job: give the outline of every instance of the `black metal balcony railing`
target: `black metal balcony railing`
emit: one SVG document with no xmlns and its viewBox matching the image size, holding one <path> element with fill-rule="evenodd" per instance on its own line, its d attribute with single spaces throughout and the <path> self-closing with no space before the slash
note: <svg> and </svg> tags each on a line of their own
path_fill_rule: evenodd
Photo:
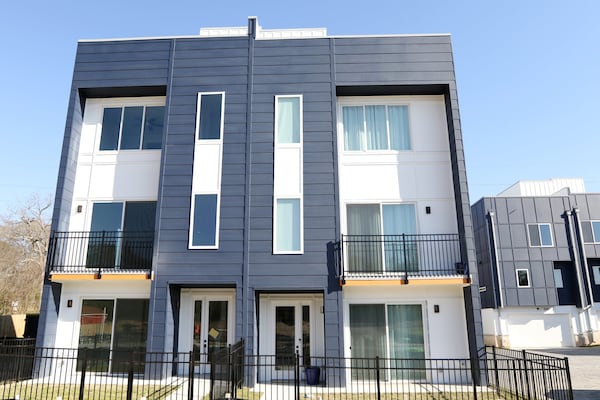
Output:
<svg viewBox="0 0 600 400">
<path fill-rule="evenodd" d="M 380 277 L 403 278 L 422 276 L 435 276 L 466 275 L 468 271 L 461 261 L 460 245 L 458 234 L 403 234 L 399 235 L 342 235 L 340 278 Z"/>
<path fill-rule="evenodd" d="M 47 265 L 50 272 L 88 272 L 92 269 L 125 270 L 150 270 L 152 265 L 153 241 L 153 232 L 149 231 L 138 232 L 104 231 L 93 231 L 91 232 L 53 232 L 50 238 Z"/>
</svg>

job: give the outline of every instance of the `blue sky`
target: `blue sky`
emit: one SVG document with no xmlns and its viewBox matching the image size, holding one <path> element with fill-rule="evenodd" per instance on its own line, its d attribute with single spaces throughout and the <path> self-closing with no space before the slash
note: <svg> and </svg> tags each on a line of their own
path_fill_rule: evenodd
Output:
<svg viewBox="0 0 600 400">
<path fill-rule="evenodd" d="M 331 35 L 354 34 L 452 33 L 452 37 L 471 202 L 485 195 L 493 195 L 520 179 L 545 179 L 553 177 L 584 177 L 588 191 L 600 191 L 600 178 L 596 167 L 600 145 L 598 116 L 600 107 L 600 2 L 593 0 L 558 1 L 550 0 L 513 0 L 493 1 L 439 0 L 351 1 L 305 0 L 301 2 L 279 1 L 162 1 L 146 0 L 62 1 L 4 1 L 0 8 L 0 135 L 3 145 L 0 160 L 0 215 L 35 193 L 43 195 L 54 195 L 77 39 L 186 35 L 196 35 L 201 27 L 246 25 L 247 17 L 255 14 L 264 28 L 326 27 Z"/>
</svg>

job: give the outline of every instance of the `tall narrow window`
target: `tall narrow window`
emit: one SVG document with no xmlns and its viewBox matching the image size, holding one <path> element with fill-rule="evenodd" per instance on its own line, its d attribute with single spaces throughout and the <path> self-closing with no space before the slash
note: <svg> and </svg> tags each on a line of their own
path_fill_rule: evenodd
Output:
<svg viewBox="0 0 600 400">
<path fill-rule="evenodd" d="M 209 93 L 198 93 L 193 169 L 189 239 L 188 248 L 193 249 L 218 249 L 219 211 L 219 205 L 221 186 L 225 93 L 221 92 L 211 92 Z"/>
<path fill-rule="evenodd" d="M 202 194 L 194 196 L 193 219 L 191 245 L 195 247 L 216 247 L 217 239 L 218 198 L 216 194 Z"/>
<path fill-rule="evenodd" d="M 275 224 L 276 234 L 276 244 L 275 248 L 277 252 L 297 252 L 301 251 L 301 203 L 300 199 L 278 199 L 276 205 L 276 220 Z"/>
<path fill-rule="evenodd" d="M 286 143 L 300 143 L 301 121 L 300 115 L 301 111 L 300 102 L 300 98 L 296 96 L 296 97 L 277 97 L 276 126 L 276 137 L 277 143 L 283 144 Z"/>
<path fill-rule="evenodd" d="M 283 95 L 275 97 L 274 146 L 274 179 L 273 250 L 274 254 L 298 254 L 303 252 L 303 147 L 302 95 Z"/>
<path fill-rule="evenodd" d="M 199 114 L 199 120 L 198 139 L 200 140 L 221 139 L 222 122 L 222 109 L 223 96 L 220 92 L 215 94 L 202 94 L 200 99 Z"/>
</svg>

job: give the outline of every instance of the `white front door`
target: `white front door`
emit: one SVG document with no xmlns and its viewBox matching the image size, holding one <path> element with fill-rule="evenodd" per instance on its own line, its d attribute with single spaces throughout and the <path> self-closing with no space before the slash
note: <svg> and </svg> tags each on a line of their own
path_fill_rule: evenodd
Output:
<svg viewBox="0 0 600 400">
<path fill-rule="evenodd" d="M 259 331 L 259 341 L 261 362 L 266 366 L 259 371 L 259 377 L 260 381 L 283 380 L 290 380 L 294 378 L 296 359 L 299 365 L 299 373 L 303 373 L 305 367 L 311 365 L 311 357 L 323 354 L 323 335 L 316 334 L 323 331 L 323 315 L 320 311 L 322 306 L 322 296 L 316 295 L 261 295 Z"/>
<path fill-rule="evenodd" d="M 215 353 L 233 343 L 234 334 L 233 329 L 234 306 L 233 295 L 221 292 L 191 291 L 182 291 L 181 298 L 180 324 L 179 335 L 179 351 L 188 352 L 192 351 L 199 362 L 194 371 L 205 374 L 209 371 L 208 366 Z"/>
</svg>

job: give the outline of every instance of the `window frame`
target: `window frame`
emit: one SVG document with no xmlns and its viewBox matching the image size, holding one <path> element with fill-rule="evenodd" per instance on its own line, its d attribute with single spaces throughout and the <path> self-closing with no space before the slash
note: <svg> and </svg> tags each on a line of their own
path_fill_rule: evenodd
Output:
<svg viewBox="0 0 600 400">
<path fill-rule="evenodd" d="M 135 98 L 122 98 L 100 99 L 100 114 L 98 118 L 97 142 L 94 147 L 94 151 L 104 154 L 118 153 L 122 151 L 126 152 L 135 151 L 161 151 L 164 146 L 164 134 L 166 119 L 166 106 L 164 97 L 137 97 Z M 139 136 L 139 147 L 136 149 L 121 149 L 122 143 L 123 131 L 125 108 L 131 108 L 133 107 L 143 107 L 142 113 L 141 130 Z M 147 107 L 163 107 L 163 129 L 160 148 L 143 148 L 144 142 Z M 115 109 L 117 108 L 121 109 L 118 135 L 117 140 L 117 149 L 101 149 L 103 127 L 104 113 L 106 109 Z"/>
<path fill-rule="evenodd" d="M 564 281 L 561 268 L 554 268 L 553 270 L 555 287 L 558 289 L 563 289 L 564 287 Z M 560 282 L 559 282 L 557 278 L 560 278 Z"/>
<path fill-rule="evenodd" d="M 303 146 L 303 94 L 294 94 L 292 95 L 275 95 L 274 125 L 274 140 L 275 146 L 284 147 L 290 147 L 294 148 Z M 299 105 L 299 138 L 298 142 L 280 142 L 279 139 L 278 117 L 279 115 L 279 100 L 287 98 L 297 98 Z"/>
<path fill-rule="evenodd" d="M 192 193 L 191 198 L 191 202 L 190 221 L 189 228 L 188 249 L 218 249 L 219 247 L 220 216 L 220 203 L 221 197 L 220 193 Z M 193 245 L 194 231 L 195 211 L 196 196 L 201 196 L 206 195 L 216 196 L 215 235 L 215 245 Z"/>
<path fill-rule="evenodd" d="M 586 221 L 581 221 L 581 224 L 589 224 L 590 234 L 591 232 L 592 237 L 592 241 L 586 241 L 584 231 L 582 226 L 582 236 L 584 243 L 589 244 L 595 244 L 600 243 L 600 238 L 597 238 L 595 234 L 594 224 L 599 224 L 600 226 L 600 220 L 584 220 Z"/>
<path fill-rule="evenodd" d="M 413 128 L 411 115 L 412 111 L 411 102 L 405 99 L 396 99 L 395 96 L 378 96 L 371 99 L 363 97 L 351 98 L 345 98 L 338 102 L 338 130 L 340 137 L 342 152 L 350 154 L 397 154 L 403 152 L 410 152 L 415 151 L 414 146 Z M 360 149 L 354 150 L 346 149 L 346 142 L 344 139 L 344 130 L 343 111 L 344 107 L 363 107 L 363 128 L 367 128 L 366 127 L 365 106 L 384 106 L 386 115 L 386 130 L 387 148 L 383 149 L 368 149 L 366 145 L 366 129 L 363 132 L 363 137 L 360 138 Z M 389 112 L 388 107 L 395 106 L 406 107 L 408 134 L 408 142 L 409 148 L 405 149 L 391 149 L 391 143 L 389 117 Z"/>
<path fill-rule="evenodd" d="M 208 143 L 213 142 L 218 143 L 222 143 L 223 139 L 224 129 L 225 98 L 225 91 L 216 91 L 214 92 L 197 92 L 197 98 L 196 115 L 194 143 Z M 220 127 L 219 138 L 214 138 L 204 139 L 199 137 L 200 133 L 201 112 L 202 100 L 202 96 L 206 96 L 209 95 L 221 95 L 220 122 Z"/>
<path fill-rule="evenodd" d="M 552 223 L 527 223 L 527 232 L 529 248 L 530 247 L 538 248 L 543 247 L 554 247 L 554 239 L 552 229 Z M 550 237 L 550 244 L 544 244 L 542 240 L 541 226 L 548 226 Z M 533 245 L 532 240 L 530 228 L 532 226 L 537 226 L 537 232 L 540 244 L 538 245 Z"/>
<path fill-rule="evenodd" d="M 406 205 L 412 205 L 414 211 L 415 221 L 415 233 L 412 235 L 416 235 L 420 234 L 419 214 L 418 211 L 417 202 L 413 201 L 355 201 L 349 200 L 344 203 L 343 211 L 344 213 L 344 235 L 349 235 L 348 230 L 348 206 L 363 206 L 374 205 L 378 206 L 379 210 L 379 224 L 382 236 L 385 235 L 384 230 L 383 206 Z"/>
<path fill-rule="evenodd" d="M 593 282 L 595 285 L 600 286 L 600 265 L 591 265 L 592 272 L 592 276 Z"/>
<path fill-rule="evenodd" d="M 281 195 L 279 196 L 274 196 L 273 223 L 273 254 L 289 254 L 293 255 L 298 254 L 304 254 L 304 217 L 303 196 L 293 196 L 295 195 L 285 196 Z M 279 250 L 277 246 L 278 244 L 278 227 L 277 229 L 278 221 L 278 200 L 299 200 L 299 213 L 300 211 L 299 220 L 299 236 L 300 246 L 299 250 Z"/>
<path fill-rule="evenodd" d="M 384 305 L 385 321 L 385 345 L 387 348 L 387 357 L 390 353 L 390 341 L 388 317 L 388 306 L 401 305 L 419 305 L 421 308 L 421 312 L 425 360 L 429 357 L 431 349 L 430 350 L 431 342 L 430 344 L 429 317 L 430 311 L 426 301 L 416 300 L 415 301 L 405 300 L 393 299 L 378 296 L 371 298 L 357 298 L 347 302 L 344 308 L 344 330 L 345 335 L 351 343 L 350 306 L 353 305 Z M 351 356 L 351 350 L 348 346 L 345 350 L 347 358 Z"/>
<path fill-rule="evenodd" d="M 515 270 L 516 276 L 517 289 L 518 288 L 530 288 L 531 286 L 531 282 L 530 278 L 529 269 L 525 268 L 518 268 Z M 519 272 L 525 272 L 527 281 L 527 285 L 521 285 L 519 277 Z"/>
</svg>

